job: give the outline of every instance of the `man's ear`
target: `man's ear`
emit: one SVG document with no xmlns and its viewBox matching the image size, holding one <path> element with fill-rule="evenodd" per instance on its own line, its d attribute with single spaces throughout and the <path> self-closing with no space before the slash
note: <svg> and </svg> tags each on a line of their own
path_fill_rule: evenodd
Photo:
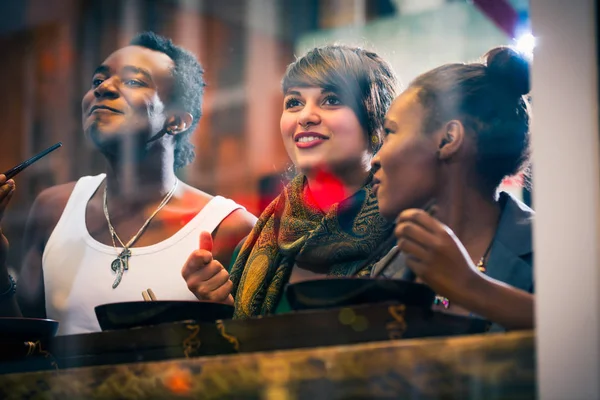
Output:
<svg viewBox="0 0 600 400">
<path fill-rule="evenodd" d="M 458 120 L 452 120 L 447 122 L 442 129 L 442 134 L 439 140 L 438 151 L 438 155 L 439 159 L 445 161 L 451 159 L 460 149 L 464 142 L 465 132 L 464 125 Z"/>
<path fill-rule="evenodd" d="M 187 131 L 191 126 L 193 122 L 193 117 L 190 113 L 179 111 L 171 114 L 166 120 L 165 127 L 167 134 L 174 135 Z"/>
</svg>

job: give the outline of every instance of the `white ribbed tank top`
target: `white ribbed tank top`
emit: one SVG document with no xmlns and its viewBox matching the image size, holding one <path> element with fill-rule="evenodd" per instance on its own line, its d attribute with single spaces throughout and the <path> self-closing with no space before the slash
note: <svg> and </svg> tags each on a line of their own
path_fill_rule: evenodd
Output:
<svg viewBox="0 0 600 400">
<path fill-rule="evenodd" d="M 103 244 L 92 238 L 85 223 L 86 208 L 89 200 L 105 178 L 104 174 L 79 179 L 55 228 L 49 238 L 42 257 L 47 318 L 54 319 L 60 322 L 58 335 L 86 333 L 100 331 L 94 308 L 99 305 L 108 303 L 143 300 L 141 292 L 151 288 L 159 300 L 196 300 L 181 275 L 181 270 L 188 257 L 198 247 L 200 231 L 214 232 L 223 219 L 236 210 L 244 208 L 231 200 L 218 196 L 214 197 L 197 215 L 180 230 L 166 240 L 151 246 L 133 247 L 128 270 L 124 272 L 123 279 L 116 289 L 111 288 L 116 275 L 111 269 L 111 263 L 122 249 Z"/>
</svg>

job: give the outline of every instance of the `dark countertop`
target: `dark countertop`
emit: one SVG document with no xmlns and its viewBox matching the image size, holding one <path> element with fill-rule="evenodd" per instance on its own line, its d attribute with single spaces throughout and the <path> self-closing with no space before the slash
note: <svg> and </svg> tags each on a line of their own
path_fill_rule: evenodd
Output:
<svg viewBox="0 0 600 400">
<path fill-rule="evenodd" d="M 179 359 L 165 361 L 122 364 L 0 375 L 0 399 L 39 398 L 76 399 L 113 398 L 191 398 L 214 399 L 228 398 L 259 399 L 359 399 L 363 398 L 458 399 L 530 399 L 536 396 L 534 333 L 529 331 L 496 334 L 484 334 L 437 338 L 392 340 L 348 345 Z"/>
</svg>

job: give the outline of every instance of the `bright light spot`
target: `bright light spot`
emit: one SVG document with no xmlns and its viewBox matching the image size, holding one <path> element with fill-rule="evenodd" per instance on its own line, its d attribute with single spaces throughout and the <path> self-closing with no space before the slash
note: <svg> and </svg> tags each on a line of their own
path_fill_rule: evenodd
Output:
<svg viewBox="0 0 600 400">
<path fill-rule="evenodd" d="M 345 325 L 350 325 L 356 320 L 356 316 L 353 310 L 349 308 L 344 308 L 340 310 L 339 317 L 338 317 L 340 322 Z"/>
<path fill-rule="evenodd" d="M 178 367 L 174 367 L 171 371 L 168 372 L 164 383 L 169 390 L 173 393 L 178 394 L 185 394 L 189 393 L 192 387 L 192 379 L 191 372 L 188 370 L 182 369 Z"/>
<path fill-rule="evenodd" d="M 527 55 L 533 55 L 533 50 L 536 44 L 536 38 L 530 33 L 525 33 L 517 38 L 515 46 L 518 51 L 523 53 Z"/>
<path fill-rule="evenodd" d="M 357 332 L 361 332 L 365 331 L 368 327 L 369 323 L 367 318 L 361 315 L 356 317 L 355 321 L 351 324 L 352 329 L 356 331 Z"/>
</svg>

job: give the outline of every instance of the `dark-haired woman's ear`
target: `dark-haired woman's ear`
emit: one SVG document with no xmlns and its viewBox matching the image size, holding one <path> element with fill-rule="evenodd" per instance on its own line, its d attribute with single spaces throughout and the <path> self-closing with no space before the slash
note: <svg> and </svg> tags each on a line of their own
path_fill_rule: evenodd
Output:
<svg viewBox="0 0 600 400">
<path fill-rule="evenodd" d="M 462 145 L 464 140 L 464 125 L 459 121 L 453 120 L 448 122 L 441 131 L 441 135 L 439 136 L 438 155 L 439 159 L 445 161 L 450 159 L 458 152 Z"/>
<path fill-rule="evenodd" d="M 177 112 L 170 115 L 167 119 L 165 125 L 167 134 L 172 135 L 176 135 L 180 133 L 184 132 L 189 129 L 193 122 L 193 118 L 191 114 L 186 112 Z"/>
</svg>

